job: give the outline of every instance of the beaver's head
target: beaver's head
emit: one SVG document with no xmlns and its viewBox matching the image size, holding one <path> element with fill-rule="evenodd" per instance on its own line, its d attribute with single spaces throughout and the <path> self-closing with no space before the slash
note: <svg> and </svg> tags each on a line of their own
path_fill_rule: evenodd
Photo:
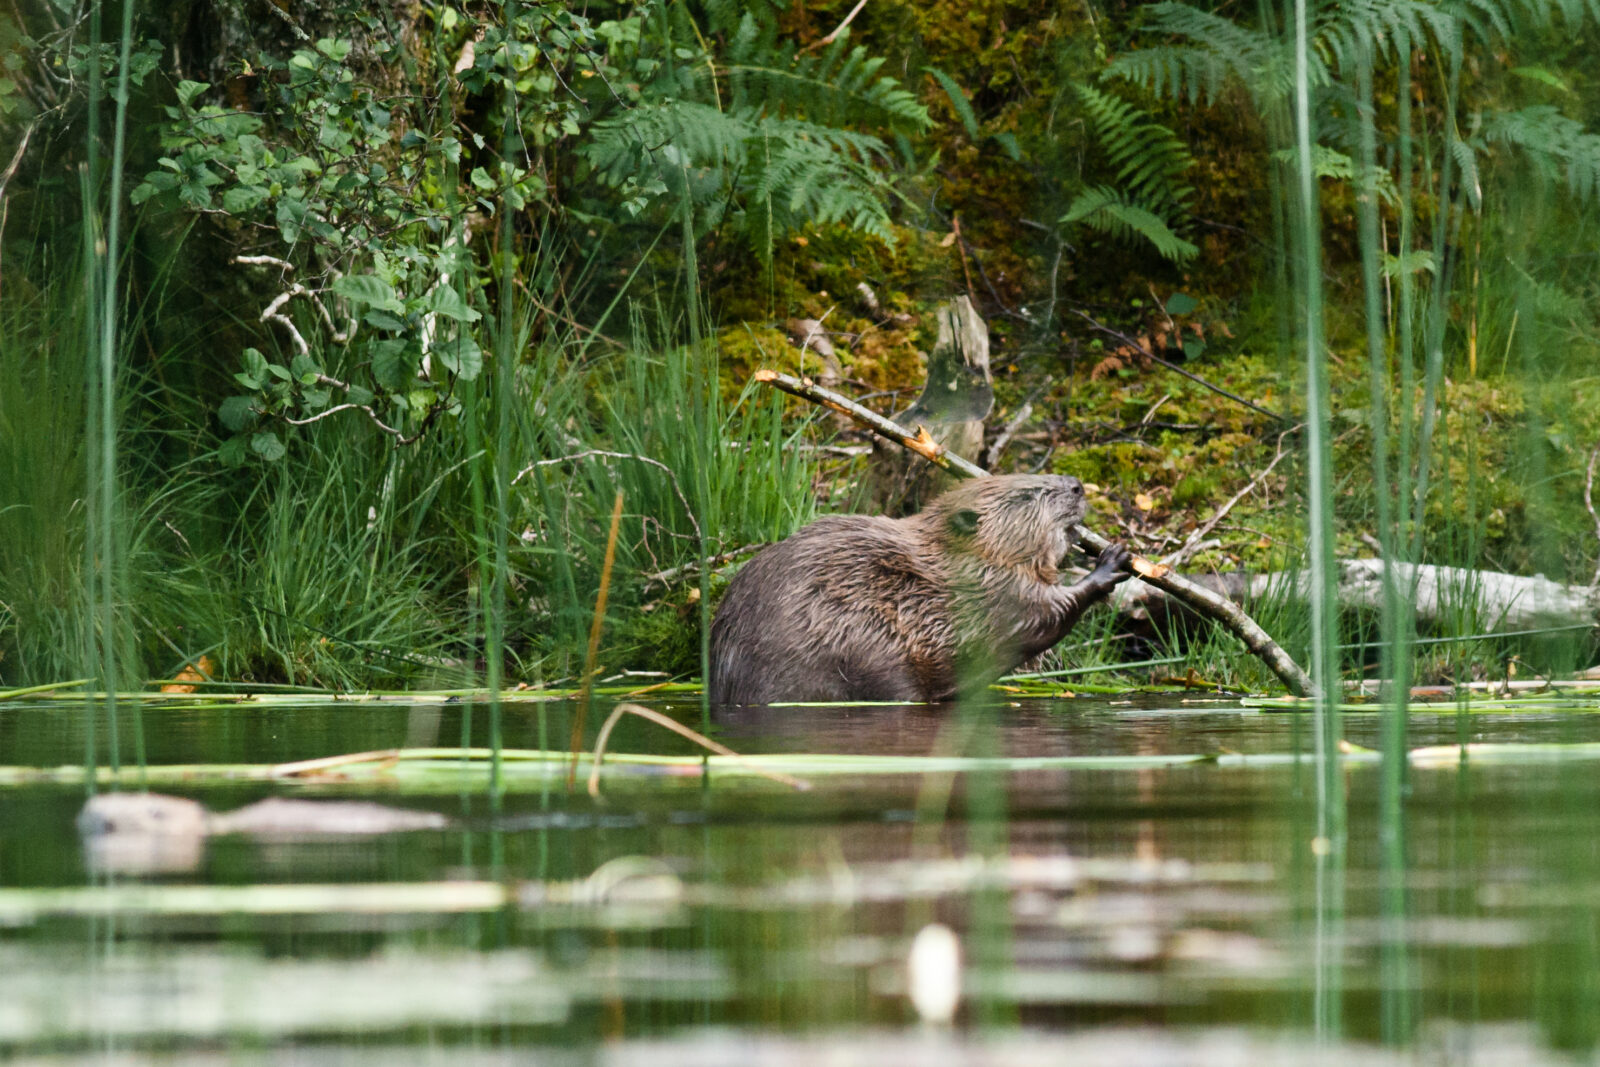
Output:
<svg viewBox="0 0 1600 1067">
<path fill-rule="evenodd" d="M 1055 569 L 1064 561 L 1072 539 L 1068 529 L 1083 519 L 1086 506 L 1083 484 L 1075 477 L 1054 475 L 1009 475 L 969 480 L 946 492 L 929 505 L 923 515 L 938 525 L 953 545 L 960 545 L 989 561 L 1004 566 L 1036 568 L 1046 580 L 1052 580 Z"/>
</svg>

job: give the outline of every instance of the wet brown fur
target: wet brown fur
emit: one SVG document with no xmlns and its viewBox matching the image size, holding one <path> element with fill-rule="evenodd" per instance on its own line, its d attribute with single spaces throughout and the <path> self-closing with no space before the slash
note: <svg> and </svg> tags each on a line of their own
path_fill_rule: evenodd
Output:
<svg viewBox="0 0 1600 1067">
<path fill-rule="evenodd" d="M 1088 607 L 1126 577 L 1127 551 L 1116 545 L 1104 552 L 1095 571 L 1074 586 L 1057 585 L 1058 570 L 1070 543 L 1069 527 L 1084 516 L 1083 488 L 1077 479 L 1061 476 L 1011 475 L 966 481 L 937 498 L 921 514 L 901 519 L 860 516 L 827 516 L 755 556 L 732 580 L 712 627 L 711 699 L 718 703 L 765 704 L 783 701 L 883 700 L 936 702 L 952 699 L 963 682 L 983 685 L 1058 642 Z"/>
</svg>

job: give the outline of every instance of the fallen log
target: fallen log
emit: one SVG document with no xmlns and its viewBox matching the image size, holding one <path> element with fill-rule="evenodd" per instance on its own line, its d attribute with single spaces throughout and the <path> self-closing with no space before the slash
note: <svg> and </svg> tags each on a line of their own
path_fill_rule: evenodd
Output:
<svg viewBox="0 0 1600 1067">
<path fill-rule="evenodd" d="M 1472 612 L 1483 632 L 1523 631 L 1555 626 L 1593 624 L 1600 618 L 1600 591 L 1588 587 L 1560 584 L 1541 575 L 1527 576 L 1444 566 L 1395 562 L 1390 565 L 1404 602 L 1411 604 L 1417 623 L 1425 625 L 1442 620 L 1448 614 Z M 1285 597 L 1303 602 L 1310 600 L 1312 586 L 1307 572 L 1273 572 L 1250 575 L 1236 572 L 1202 579 L 1234 598 L 1246 602 Z M 1373 558 L 1337 560 L 1337 599 L 1341 608 L 1376 612 L 1382 610 L 1385 561 Z M 1113 594 L 1113 603 L 1124 613 L 1159 612 L 1163 590 L 1126 583 Z"/>
<path fill-rule="evenodd" d="M 1220 594 L 1181 576 L 1167 567 L 1135 555 L 1132 566 L 1139 578 L 1187 604 L 1195 611 L 1221 623 L 1241 639 L 1249 650 L 1264 662 L 1295 696 L 1309 696 L 1315 688 L 1309 676 L 1266 632 L 1236 604 Z M 958 477 L 988 477 L 988 472 L 942 446 L 921 426 L 914 432 L 838 394 L 810 381 L 762 368 L 752 378 L 846 416 L 863 427 L 918 454 L 932 464 Z M 1073 528 L 1076 537 L 1097 554 L 1111 542 L 1080 525 Z"/>
</svg>

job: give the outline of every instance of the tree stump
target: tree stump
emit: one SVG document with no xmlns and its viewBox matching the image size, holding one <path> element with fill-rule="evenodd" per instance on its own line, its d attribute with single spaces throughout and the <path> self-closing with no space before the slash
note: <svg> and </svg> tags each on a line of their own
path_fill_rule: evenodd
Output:
<svg viewBox="0 0 1600 1067">
<path fill-rule="evenodd" d="M 941 306 L 937 312 L 938 339 L 929 357 L 927 375 L 921 395 L 911 407 L 893 417 L 896 422 L 913 429 L 922 425 L 943 448 L 975 462 L 983 449 L 984 421 L 994 406 L 987 326 L 965 294 Z M 957 479 L 900 448 L 886 446 L 882 441 L 875 443 L 873 498 L 883 515 L 900 516 L 913 513 Z"/>
</svg>

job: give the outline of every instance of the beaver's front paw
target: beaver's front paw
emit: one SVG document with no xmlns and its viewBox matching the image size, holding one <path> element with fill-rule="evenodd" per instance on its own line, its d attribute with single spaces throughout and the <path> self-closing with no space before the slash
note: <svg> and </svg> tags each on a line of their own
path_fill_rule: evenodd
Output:
<svg viewBox="0 0 1600 1067">
<path fill-rule="evenodd" d="M 1102 588 L 1109 589 L 1132 577 L 1131 562 L 1133 557 L 1129 550 L 1119 542 L 1113 542 L 1102 551 L 1097 560 L 1097 564 L 1089 578 Z"/>
</svg>

